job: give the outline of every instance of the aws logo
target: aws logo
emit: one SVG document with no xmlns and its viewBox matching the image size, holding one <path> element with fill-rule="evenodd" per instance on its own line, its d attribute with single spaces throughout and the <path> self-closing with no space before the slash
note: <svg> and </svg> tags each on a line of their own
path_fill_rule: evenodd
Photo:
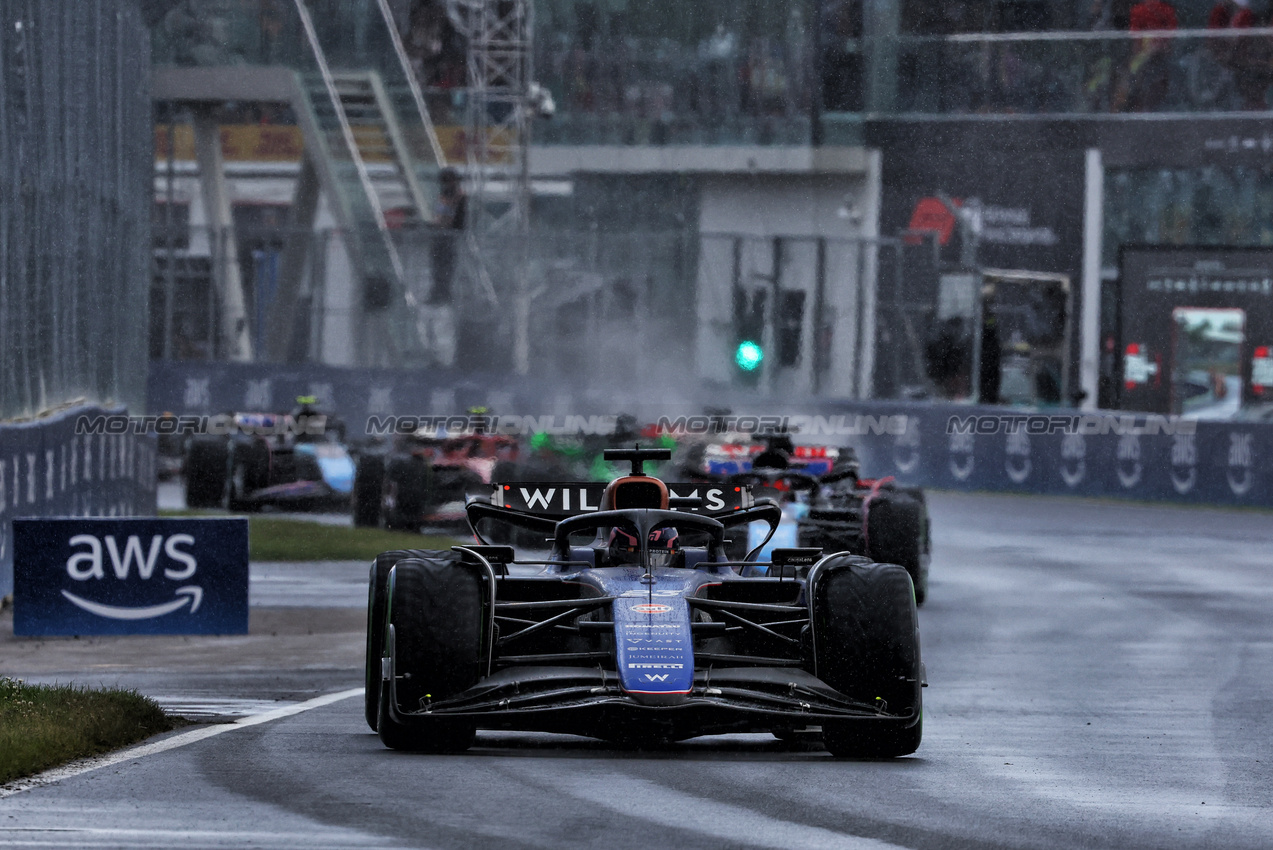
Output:
<svg viewBox="0 0 1273 850">
<path fill-rule="evenodd" d="M 202 601 L 203 590 L 199 585 L 189 584 L 176 588 L 175 598 L 158 604 L 138 606 L 120 606 L 92 600 L 88 588 L 107 580 L 129 582 L 135 573 L 137 580 L 147 582 L 159 575 L 170 581 L 185 582 L 193 578 L 198 570 L 198 562 L 188 549 L 197 542 L 192 535 L 180 533 L 166 537 L 156 534 L 146 543 L 137 535 L 128 535 L 121 544 L 115 535 L 78 534 L 70 538 L 69 545 L 78 550 L 67 559 L 65 569 L 68 577 L 85 588 L 85 596 L 62 588 L 61 595 L 79 608 L 101 617 L 117 620 L 142 620 L 165 616 L 189 605 L 189 614 L 197 611 Z"/>
</svg>

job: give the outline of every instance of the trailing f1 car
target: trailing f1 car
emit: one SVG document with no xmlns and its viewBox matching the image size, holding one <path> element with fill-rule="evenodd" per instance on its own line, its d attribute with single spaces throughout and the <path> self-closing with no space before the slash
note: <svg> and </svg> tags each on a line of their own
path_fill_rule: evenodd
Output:
<svg viewBox="0 0 1273 850">
<path fill-rule="evenodd" d="M 551 550 L 543 560 L 516 560 L 511 547 L 479 544 L 442 551 L 400 551 L 383 553 L 371 567 L 365 717 L 389 748 L 438 752 L 462 751 L 471 745 L 477 728 L 564 732 L 635 744 L 681 740 L 707 734 L 768 731 L 780 737 L 819 729 L 827 750 L 839 757 L 896 757 L 914 752 L 921 742 L 923 671 L 912 582 L 904 568 L 853 555 L 805 549 L 778 550 L 768 564 L 727 559 L 723 546 L 728 531 L 757 520 L 776 528 L 781 510 L 771 501 L 753 503 L 744 487 L 691 496 L 643 472 L 643 462 L 668 458 L 667 450 L 610 450 L 606 459 L 631 461 L 633 473 L 608 483 L 596 503 L 578 504 L 597 495 L 590 485 L 548 485 L 536 490 L 498 485 L 491 501 L 472 500 L 466 510 L 477 540 L 488 523 L 505 523 L 551 536 Z M 726 502 L 713 511 L 708 501 Z"/>
<path fill-rule="evenodd" d="M 879 562 L 902 565 L 914 583 L 917 604 L 923 604 L 927 596 L 931 542 L 926 502 L 922 489 L 897 485 L 892 478 L 862 479 L 859 460 L 851 447 L 795 445 L 783 434 L 758 443 L 707 444 L 695 453 L 693 462 L 681 464 L 686 474 L 700 481 L 745 486 L 776 500 L 784 507 L 784 521 L 776 537 L 778 544 L 855 553 Z"/>
<path fill-rule="evenodd" d="M 440 438 L 430 434 L 411 434 L 398 436 L 387 451 L 368 451 L 359 457 L 355 474 L 352 500 L 354 525 L 362 527 L 384 526 L 388 528 L 417 531 L 423 526 L 465 525 L 464 502 L 468 496 L 487 489 L 497 465 L 516 459 L 519 449 L 517 441 L 508 436 L 477 434 Z"/>
<path fill-rule="evenodd" d="M 328 417 L 307 409 L 302 414 L 240 413 L 227 418 L 225 436 L 203 435 L 193 438 L 188 445 L 184 465 L 187 506 L 193 508 L 226 507 L 232 510 L 254 510 L 266 505 L 294 508 L 311 508 L 347 503 L 352 492 L 354 464 L 342 440 L 342 429 Z"/>
</svg>

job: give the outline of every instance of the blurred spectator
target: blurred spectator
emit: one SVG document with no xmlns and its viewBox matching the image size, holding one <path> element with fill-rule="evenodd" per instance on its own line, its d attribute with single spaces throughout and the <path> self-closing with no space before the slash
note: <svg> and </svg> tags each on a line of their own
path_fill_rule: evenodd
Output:
<svg viewBox="0 0 1273 850">
<path fill-rule="evenodd" d="M 1152 111 L 1160 106 L 1167 94 L 1170 78 L 1170 59 L 1172 48 L 1172 39 L 1162 37 L 1142 37 L 1134 44 L 1129 62 L 1126 86 L 1126 107 L 1134 111 Z M 1177 30 L 1178 22 L 1174 7 L 1163 0 L 1141 0 L 1130 9 L 1130 32 L 1149 32 Z"/>
<path fill-rule="evenodd" d="M 466 224 L 467 199 L 462 187 L 460 175 L 454 168 L 443 169 L 439 177 L 440 187 L 435 209 L 434 225 L 440 231 L 433 236 L 431 247 L 433 282 L 429 300 L 433 304 L 450 304 L 452 296 L 452 283 L 454 276 L 459 238 Z"/>
<path fill-rule="evenodd" d="M 185 0 L 173 6 L 166 14 L 163 21 L 163 30 L 171 45 L 174 64 L 181 66 L 208 66 L 228 64 L 229 57 L 217 36 L 217 22 L 194 0 Z"/>
<path fill-rule="evenodd" d="M 1267 63 L 1268 51 L 1264 40 L 1247 36 L 1210 39 L 1209 47 L 1216 58 L 1232 72 L 1237 90 L 1246 109 L 1261 110 L 1266 108 L 1265 93 L 1268 83 Z M 1249 29 L 1258 25 L 1255 14 L 1250 8 L 1250 0 L 1223 0 L 1213 7 L 1208 18 L 1208 29 L 1217 30 Z"/>
<path fill-rule="evenodd" d="M 863 108 L 864 102 L 862 94 L 863 76 L 860 47 L 862 32 L 862 9 L 860 0 L 832 0 L 823 6 L 819 32 L 819 41 L 824 109 L 831 112 L 860 112 Z"/>
<path fill-rule="evenodd" d="M 1116 44 L 1113 40 L 1103 42 L 1088 63 L 1087 75 L 1084 84 L 1084 100 L 1089 111 L 1103 111 L 1108 108 L 1111 86 L 1114 76 L 1114 60 L 1112 52 Z M 1094 32 L 1107 32 L 1115 29 L 1112 5 L 1108 0 L 1091 0 L 1086 22 L 1088 30 Z"/>
<path fill-rule="evenodd" d="M 465 86 L 466 51 L 463 38 L 457 33 L 448 16 L 442 0 L 415 0 L 410 11 L 407 28 L 403 41 L 412 69 L 425 92 L 430 113 L 435 123 L 444 124 L 453 121 L 451 90 Z"/>
<path fill-rule="evenodd" d="M 1255 14 L 1251 11 L 1249 0 L 1223 0 L 1215 4 L 1210 13 L 1207 25 L 1209 29 L 1254 27 L 1256 23 Z"/>
</svg>

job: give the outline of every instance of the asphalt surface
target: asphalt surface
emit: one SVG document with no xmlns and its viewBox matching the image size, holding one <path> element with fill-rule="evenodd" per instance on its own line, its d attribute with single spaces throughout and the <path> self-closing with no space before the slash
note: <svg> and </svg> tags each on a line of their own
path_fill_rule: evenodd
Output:
<svg viewBox="0 0 1273 850">
<path fill-rule="evenodd" d="M 703 738 L 650 753 L 564 736 L 480 732 L 476 749 L 457 757 L 388 752 L 366 728 L 358 695 L 256 725 L 195 727 L 225 733 L 0 797 L 0 847 L 649 847 L 1176 848 L 1265 848 L 1273 846 L 1273 590 L 1273 517 L 1269 513 L 1186 509 L 1058 499 L 933 493 L 934 557 L 929 603 L 920 611 L 927 675 L 924 742 L 915 756 L 893 761 L 835 761 L 817 747 L 791 748 L 763 735 Z M 85 680 L 109 678 L 173 699 L 194 693 L 305 709 L 313 696 L 357 687 L 361 681 L 361 565 L 323 565 L 313 574 L 331 587 L 348 585 L 348 607 L 283 607 L 283 594 L 266 595 L 269 574 L 303 580 L 304 566 L 272 565 L 254 570 L 252 635 L 240 638 L 67 641 L 17 642 L 0 622 L 0 671 Z"/>
</svg>

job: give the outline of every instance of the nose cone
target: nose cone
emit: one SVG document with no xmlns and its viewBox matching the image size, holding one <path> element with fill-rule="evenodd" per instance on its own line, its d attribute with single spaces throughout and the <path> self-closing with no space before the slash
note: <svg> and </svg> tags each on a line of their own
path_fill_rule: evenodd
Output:
<svg viewBox="0 0 1273 850">
<path fill-rule="evenodd" d="M 633 595 L 620 597 L 613 603 L 616 644 L 616 656 L 619 680 L 625 692 L 638 702 L 651 705 L 674 705 L 685 701 L 692 688 L 694 666 L 689 607 L 682 595 L 659 596 L 638 592 Z"/>
</svg>

